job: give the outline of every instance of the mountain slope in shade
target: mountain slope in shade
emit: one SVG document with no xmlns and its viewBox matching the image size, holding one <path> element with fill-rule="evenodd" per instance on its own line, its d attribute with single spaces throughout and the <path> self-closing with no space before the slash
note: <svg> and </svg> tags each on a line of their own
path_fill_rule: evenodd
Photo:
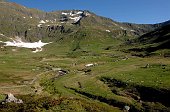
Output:
<svg viewBox="0 0 170 112">
<path fill-rule="evenodd" d="M 165 22 L 160 24 L 163 26 L 155 30 L 145 34 L 134 40 L 133 39 L 132 45 L 135 45 L 131 48 L 130 49 L 131 51 L 144 52 L 148 55 L 148 54 L 152 54 L 154 53 L 166 56 L 170 56 L 170 50 L 169 52 L 170 46 L 170 26 L 169 21 Z"/>
<path fill-rule="evenodd" d="M 170 47 L 170 25 L 165 25 L 167 26 L 163 26 L 163 27 L 151 32 L 144 35 L 139 38 L 139 41 L 146 44 L 152 44 L 156 46 L 152 48 L 156 48 L 152 50 L 164 49 L 169 49 Z"/>
</svg>

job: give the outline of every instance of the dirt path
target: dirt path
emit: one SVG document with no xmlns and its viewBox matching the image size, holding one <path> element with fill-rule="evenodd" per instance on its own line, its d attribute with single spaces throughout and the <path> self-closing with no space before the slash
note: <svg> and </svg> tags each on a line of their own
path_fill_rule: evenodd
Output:
<svg viewBox="0 0 170 112">
<path fill-rule="evenodd" d="M 21 85 L 11 86 L 4 86 L 0 87 L 0 89 L 8 89 L 12 88 L 10 89 L 15 88 L 20 88 L 28 86 L 33 84 L 38 80 L 41 75 L 45 74 L 50 72 L 51 71 L 47 71 L 36 75 L 30 83 L 26 85 L 25 83 L 25 85 Z"/>
<path fill-rule="evenodd" d="M 47 71 L 36 75 L 33 80 L 28 84 L 31 85 L 36 82 L 38 78 L 42 75 L 50 72 L 51 71 Z"/>
<path fill-rule="evenodd" d="M 19 85 L 17 86 L 6 86 L 0 87 L 0 89 L 6 89 L 15 88 L 19 88 L 29 86 L 27 85 Z"/>
</svg>

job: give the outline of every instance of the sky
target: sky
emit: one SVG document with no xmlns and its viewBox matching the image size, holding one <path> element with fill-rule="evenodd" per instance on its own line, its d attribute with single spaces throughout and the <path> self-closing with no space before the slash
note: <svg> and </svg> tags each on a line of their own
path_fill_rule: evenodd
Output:
<svg viewBox="0 0 170 112">
<path fill-rule="evenodd" d="M 170 0 L 8 0 L 25 6 L 30 8 L 34 8 L 42 10 L 47 12 L 61 10 L 67 10 L 74 9 L 87 10 L 91 11 L 97 14 L 98 15 L 110 18 L 116 21 L 122 22 L 126 22 L 142 24 L 143 23 L 147 24 L 151 24 L 163 22 L 169 20 L 170 20 L 170 13 L 168 13 L 170 10 Z"/>
</svg>

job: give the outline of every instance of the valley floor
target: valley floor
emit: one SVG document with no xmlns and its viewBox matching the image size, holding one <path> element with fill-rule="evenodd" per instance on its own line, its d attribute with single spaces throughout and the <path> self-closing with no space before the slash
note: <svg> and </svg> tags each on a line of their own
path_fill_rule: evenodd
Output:
<svg viewBox="0 0 170 112">
<path fill-rule="evenodd" d="M 103 50 L 103 52 L 95 54 L 86 54 L 75 56 L 64 54 L 60 54 L 46 53 L 46 51 L 31 55 L 29 50 L 21 53 L 17 52 L 1 52 L 0 61 L 0 100 L 4 99 L 4 94 L 12 93 L 25 102 L 22 104 L 17 104 L 11 103 L 3 105 L 0 105 L 0 111 L 16 111 L 20 110 L 35 111 L 85 111 L 93 112 L 96 111 L 100 112 L 126 111 L 129 107 L 131 112 L 138 111 L 151 111 L 149 112 L 158 111 L 170 111 L 170 103 L 168 99 L 170 98 L 170 62 L 169 58 L 160 57 L 160 56 L 147 57 L 143 58 L 132 56 L 119 51 L 109 50 Z"/>
</svg>

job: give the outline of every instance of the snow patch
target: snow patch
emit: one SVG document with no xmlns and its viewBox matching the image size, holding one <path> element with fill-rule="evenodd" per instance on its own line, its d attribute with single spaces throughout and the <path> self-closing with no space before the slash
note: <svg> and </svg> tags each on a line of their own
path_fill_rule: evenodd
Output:
<svg viewBox="0 0 170 112">
<path fill-rule="evenodd" d="M 127 30 L 127 29 L 123 27 L 119 27 L 122 28 L 120 29 Z"/>
<path fill-rule="evenodd" d="M 0 36 L 6 36 L 4 34 L 0 34 Z"/>
<path fill-rule="evenodd" d="M 131 32 L 135 32 L 135 30 L 130 30 Z"/>
<path fill-rule="evenodd" d="M 77 17 L 68 17 L 73 20 L 75 21 L 73 22 L 77 22 L 83 17 L 81 16 Z"/>
<path fill-rule="evenodd" d="M 49 20 L 46 20 L 46 22 L 49 22 Z"/>
<path fill-rule="evenodd" d="M 25 19 L 27 17 L 22 17 Z"/>
<path fill-rule="evenodd" d="M 29 17 L 32 18 L 34 17 Z"/>
<path fill-rule="evenodd" d="M 37 42 L 29 43 L 31 42 L 24 42 L 19 38 L 15 40 L 12 41 L 14 42 L 9 41 L 3 42 L 2 41 L 0 42 L 6 44 L 3 46 L 9 46 L 20 47 L 25 48 L 36 49 L 36 50 L 32 52 L 34 53 L 42 51 L 42 47 L 48 44 L 52 43 L 53 42 L 45 43 L 41 42 L 41 40 L 40 40 Z"/>
<path fill-rule="evenodd" d="M 44 20 L 41 20 L 39 23 L 43 24 L 46 23 Z"/>
<path fill-rule="evenodd" d="M 62 12 L 62 15 L 67 15 L 74 16 L 82 14 L 84 13 L 81 11 L 80 11 L 73 13 L 73 11 L 72 11 L 69 13 Z"/>
<path fill-rule="evenodd" d="M 81 11 L 77 12 L 78 15 L 83 14 L 83 13 L 84 12 Z"/>
<path fill-rule="evenodd" d="M 62 12 L 62 15 L 68 15 L 69 13 Z"/>
<path fill-rule="evenodd" d="M 71 10 L 70 15 L 71 16 L 76 16 L 78 14 L 73 14 Z"/>
<path fill-rule="evenodd" d="M 37 27 L 41 27 L 42 25 L 43 24 L 38 24 Z"/>
<path fill-rule="evenodd" d="M 110 30 L 106 30 L 106 32 L 112 32 Z"/>
</svg>

